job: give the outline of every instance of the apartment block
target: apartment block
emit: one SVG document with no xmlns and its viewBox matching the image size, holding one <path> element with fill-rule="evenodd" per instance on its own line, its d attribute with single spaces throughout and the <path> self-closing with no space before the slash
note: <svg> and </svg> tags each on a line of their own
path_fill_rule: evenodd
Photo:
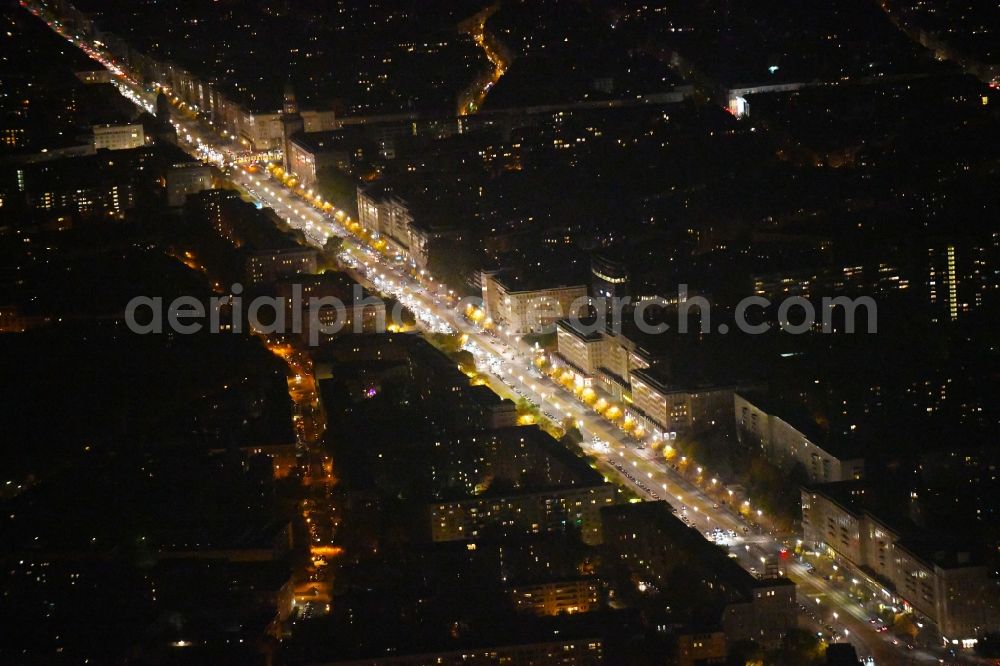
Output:
<svg viewBox="0 0 1000 666">
<path fill-rule="evenodd" d="M 257 284 L 273 282 L 279 278 L 299 274 L 312 274 L 317 272 L 317 250 L 297 247 L 284 249 L 263 250 L 250 253 L 247 259 L 247 273 L 250 284 Z"/>
<path fill-rule="evenodd" d="M 602 484 L 592 486 L 542 490 L 537 492 L 490 497 L 483 496 L 433 504 L 430 508 L 431 535 L 433 541 L 461 541 L 481 538 L 492 531 L 503 533 L 539 534 L 564 531 L 572 527 L 579 529 L 582 541 L 591 545 L 601 543 L 601 509 L 615 503 L 615 489 L 611 484 Z"/>
<path fill-rule="evenodd" d="M 143 126 L 137 123 L 133 124 L 110 124 L 96 125 L 92 127 L 95 149 L 121 150 L 141 147 L 145 145 L 145 139 Z"/>
<path fill-rule="evenodd" d="M 598 607 L 600 583 L 595 577 L 582 577 L 568 580 L 547 581 L 538 583 L 516 585 L 509 587 L 509 593 L 516 609 L 542 616 L 551 616 L 560 614 L 585 613 Z"/>
<path fill-rule="evenodd" d="M 166 176 L 168 206 L 183 206 L 189 194 L 195 194 L 212 188 L 213 182 L 212 167 L 196 162 L 176 164 L 168 170 Z"/>
<path fill-rule="evenodd" d="M 736 393 L 733 400 L 738 439 L 744 446 L 759 447 L 770 461 L 784 468 L 800 462 L 812 482 L 835 482 L 862 478 L 864 474 L 864 459 L 848 436 L 838 433 L 822 432 L 807 415 L 800 414 L 793 418 L 782 416 L 789 409 L 769 404 L 764 396 L 747 393 Z"/>
<path fill-rule="evenodd" d="M 586 284 L 563 284 L 553 283 L 541 278 L 529 278 L 504 271 L 484 271 L 481 278 L 483 297 L 487 316 L 503 330 L 516 335 L 545 332 L 558 321 L 573 315 L 579 317 L 584 315 L 588 306 Z"/>
<path fill-rule="evenodd" d="M 668 585 L 671 577 L 681 573 L 699 584 L 706 600 L 712 602 L 718 610 L 717 622 L 729 641 L 751 639 L 765 646 L 778 646 L 789 630 L 797 626 L 796 585 L 784 577 L 758 579 L 742 568 L 721 549 L 702 537 L 698 530 L 689 527 L 673 514 L 669 504 L 661 501 L 619 505 L 603 510 L 604 545 L 638 580 L 646 580 L 658 587 Z"/>
<path fill-rule="evenodd" d="M 689 433 L 706 429 L 727 419 L 736 392 L 744 387 L 739 385 L 685 384 L 673 384 L 660 369 L 654 367 L 632 371 L 630 379 L 632 398 L 632 411 L 645 418 L 653 428 L 664 432 Z"/>
<path fill-rule="evenodd" d="M 934 623 L 948 641 L 968 642 L 985 633 L 1000 630 L 1000 581 L 976 545 L 953 543 L 918 529 L 899 518 L 888 520 L 872 511 L 871 488 L 856 482 L 842 482 L 803 487 L 801 491 L 803 533 L 805 541 L 832 550 L 836 557 L 866 573 L 919 615 Z"/>
</svg>

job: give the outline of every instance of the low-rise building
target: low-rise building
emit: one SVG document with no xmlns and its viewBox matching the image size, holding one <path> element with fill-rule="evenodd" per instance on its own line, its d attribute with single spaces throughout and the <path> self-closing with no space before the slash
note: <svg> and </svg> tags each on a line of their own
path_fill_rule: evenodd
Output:
<svg viewBox="0 0 1000 666">
<path fill-rule="evenodd" d="M 727 654 L 726 634 L 716 629 L 696 632 L 684 632 L 676 635 L 675 659 L 674 663 L 678 666 L 699 666 L 707 664 L 724 664 Z"/>
<path fill-rule="evenodd" d="M 799 415 L 792 424 L 793 417 L 779 415 L 791 410 L 769 405 L 765 397 L 758 394 L 736 393 L 733 399 L 738 440 L 746 446 L 759 447 L 768 459 L 778 466 L 787 467 L 800 462 L 811 482 L 831 482 L 858 479 L 864 476 L 864 460 L 851 436 L 847 433 L 824 432 L 806 415 Z"/>
</svg>

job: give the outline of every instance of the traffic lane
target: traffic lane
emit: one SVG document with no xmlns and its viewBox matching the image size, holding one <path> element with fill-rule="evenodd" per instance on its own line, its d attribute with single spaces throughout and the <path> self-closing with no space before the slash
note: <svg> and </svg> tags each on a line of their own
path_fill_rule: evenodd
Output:
<svg viewBox="0 0 1000 666">
<path fill-rule="evenodd" d="M 702 493 L 683 487 L 676 479 L 667 477 L 662 468 L 649 469 L 647 462 L 642 456 L 626 454 L 624 445 L 620 451 L 635 468 L 643 464 L 647 479 L 672 495 L 680 495 L 680 501 L 690 505 L 697 517 L 690 519 L 694 524 L 719 525 L 729 529 L 742 529 L 742 525 L 735 519 L 726 520 L 725 512 L 717 514 L 714 520 L 707 507 L 708 500 Z M 493 354 L 496 358 L 506 360 L 511 352 L 505 353 L 492 338 L 459 323 L 460 319 L 452 310 L 443 309 L 429 297 L 424 289 L 415 283 L 407 284 L 407 278 L 391 267 L 386 267 L 383 274 L 395 282 L 427 311 L 438 314 L 474 339 L 479 346 Z M 548 405 L 561 412 L 584 422 L 587 430 L 597 433 L 609 441 L 621 442 L 622 435 L 610 424 L 600 421 L 598 417 L 586 414 L 577 402 L 568 411 L 562 403 L 555 400 L 554 393 L 545 393 L 518 374 L 517 379 L 523 392 L 537 404 Z M 285 213 L 289 222 L 295 225 L 297 221 L 294 216 L 305 219 L 310 215 L 317 224 L 322 224 L 324 215 L 311 207 L 297 202 L 293 204 L 283 198 L 268 187 L 264 187 L 264 193 L 275 198 L 263 201 L 278 209 L 279 214 Z M 616 469 L 616 473 L 638 489 L 647 497 L 657 497 L 659 492 L 646 490 L 623 475 Z M 530 371 L 530 362 L 520 357 L 524 368 Z M 253 179 L 254 184 L 263 187 L 259 179 Z M 363 277 L 352 270 L 354 279 Z M 362 283 L 372 284 L 370 280 L 362 279 Z M 244 177 L 241 181 L 246 182 L 250 178 Z M 328 233 L 333 229 L 323 230 Z M 574 400 L 568 396 L 567 401 Z"/>
<path fill-rule="evenodd" d="M 693 493 L 679 485 L 670 485 L 673 479 L 658 466 L 628 447 L 620 447 L 616 453 L 623 462 L 631 464 L 638 478 L 645 472 L 648 485 L 659 483 L 669 496 L 665 498 L 671 502 L 676 499 L 691 508 L 693 514 L 688 514 L 689 519 L 695 526 L 712 528 L 716 526 L 737 531 L 747 527 L 745 523 L 734 516 L 730 510 L 709 511 L 707 504 L 709 500 L 701 491 Z M 734 545 L 747 545 L 743 556 L 746 560 L 745 566 L 752 566 L 760 557 L 773 558 L 778 555 L 779 541 L 766 535 L 759 535 L 748 539 L 739 538 Z M 833 597 L 838 607 L 844 611 L 845 623 L 854 623 L 854 640 L 867 646 L 861 637 L 864 628 L 858 615 L 863 615 L 858 608 L 852 609 L 849 598 L 839 593 Z M 621 436 L 598 417 L 588 415 L 583 419 L 587 430 L 600 434 L 612 441 Z M 808 586 L 821 588 L 826 595 L 837 591 L 824 581 L 818 585 L 816 580 L 806 580 Z M 640 490 L 640 495 L 648 497 L 652 494 L 642 489 L 628 477 L 624 477 L 627 484 Z M 523 391 L 532 396 L 532 384 L 521 380 L 520 385 Z M 542 398 L 536 391 L 532 397 Z M 619 477 L 624 476 L 616 468 Z"/>
<path fill-rule="evenodd" d="M 521 375 L 512 372 L 509 377 L 521 390 L 523 394 L 534 402 L 549 405 L 584 424 L 583 429 L 588 434 L 596 435 L 615 445 L 615 453 L 626 465 L 634 468 L 644 481 L 653 486 L 653 492 L 643 492 L 643 496 L 660 495 L 660 489 L 667 496 L 660 496 L 673 504 L 675 499 L 687 506 L 697 515 L 696 522 L 714 526 L 718 525 L 740 532 L 745 525 L 726 511 L 714 509 L 715 502 L 696 489 L 692 492 L 690 484 L 679 483 L 667 466 L 641 454 L 631 443 L 621 441 L 622 433 L 611 424 L 585 407 L 571 396 L 565 399 L 572 406 L 569 412 L 562 409 L 563 403 L 557 401 L 552 393 L 540 390 L 537 382 L 530 382 Z M 586 439 L 582 445 L 586 446 Z"/>
<path fill-rule="evenodd" d="M 877 633 L 867 621 L 867 616 L 862 610 L 841 592 L 822 579 L 808 574 L 805 568 L 797 564 L 792 564 L 789 568 L 788 577 L 799 586 L 799 598 L 804 605 L 815 608 L 815 612 L 820 613 L 825 622 L 848 630 L 852 638 L 860 642 L 864 647 L 864 651 L 858 654 L 873 656 L 878 664 L 889 663 L 899 663 L 899 657 L 906 656 L 916 659 L 920 656 L 905 649 L 905 645 L 893 645 L 887 635 Z M 922 661 L 937 661 L 932 656 L 924 655 Z M 837 618 L 832 617 L 834 612 L 838 613 Z"/>
</svg>

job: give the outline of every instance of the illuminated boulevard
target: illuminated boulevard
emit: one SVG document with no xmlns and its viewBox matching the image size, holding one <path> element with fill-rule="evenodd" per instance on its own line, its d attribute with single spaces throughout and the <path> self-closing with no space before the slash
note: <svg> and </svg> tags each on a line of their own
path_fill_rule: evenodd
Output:
<svg viewBox="0 0 1000 666">
<path fill-rule="evenodd" d="M 928 652 L 911 649 L 878 631 L 860 602 L 849 595 L 854 583 L 851 576 L 828 576 L 825 569 L 810 570 L 809 559 L 829 567 L 827 558 L 796 555 L 802 547 L 795 534 L 774 534 L 766 528 L 768 518 L 746 503 L 735 508 L 709 470 L 692 469 L 684 464 L 675 469 L 651 441 L 640 442 L 579 400 L 576 395 L 538 370 L 535 351 L 524 347 L 515 339 L 505 341 L 475 325 L 457 308 L 452 292 L 429 276 L 415 275 L 409 267 L 376 251 L 368 242 L 376 241 L 332 203 L 286 185 L 261 165 L 226 166 L 246 150 L 232 138 L 219 136 L 189 112 L 177 111 L 174 120 L 182 147 L 193 155 L 216 164 L 249 197 L 270 208 L 296 228 L 303 230 L 310 243 L 320 247 L 333 235 L 345 238 L 340 260 L 349 276 L 374 291 L 395 297 L 414 313 L 421 330 L 462 335 L 467 349 L 474 354 L 480 372 L 495 391 L 505 397 L 522 398 L 530 402 L 556 426 L 572 419 L 583 436 L 581 444 L 607 478 L 621 484 L 639 498 L 667 500 L 692 526 L 711 539 L 715 528 L 722 530 L 719 540 L 750 573 L 764 574 L 765 565 L 775 563 L 799 586 L 800 626 L 853 643 L 861 656 L 870 656 L 879 664 L 922 663 L 959 663 Z M 290 392 L 295 403 L 296 427 L 300 444 L 313 452 L 322 432 L 322 413 L 306 353 L 276 342 L 267 346 L 290 364 Z M 115 74 L 119 88 L 133 101 L 149 104 L 150 96 L 92 45 L 63 34 Z M 314 554 L 320 554 L 330 530 L 315 528 L 313 520 L 336 524 L 331 516 L 314 512 L 314 504 L 307 501 L 302 513 L 313 530 Z M 309 466 L 317 468 L 313 478 L 333 480 L 329 459 L 309 457 Z M 311 584 L 297 593 L 327 598 L 324 591 Z M 503 64 L 491 57 L 496 67 L 493 82 L 503 73 Z M 963 656 L 966 663 L 976 663 L 973 657 Z"/>
</svg>

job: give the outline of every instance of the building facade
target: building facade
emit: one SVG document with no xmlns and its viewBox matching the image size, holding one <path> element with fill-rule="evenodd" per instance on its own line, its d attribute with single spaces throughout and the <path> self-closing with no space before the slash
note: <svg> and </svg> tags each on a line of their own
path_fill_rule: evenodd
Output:
<svg viewBox="0 0 1000 666">
<path fill-rule="evenodd" d="M 567 580 L 549 581 L 531 584 L 516 585 L 509 587 L 509 593 L 516 609 L 542 616 L 552 616 L 562 614 L 584 613 L 597 608 L 599 604 L 600 581 L 593 576 Z"/>
<path fill-rule="evenodd" d="M 561 320 L 557 325 L 557 350 L 555 362 L 565 364 L 574 376 L 574 381 L 583 386 L 599 386 L 615 399 L 632 400 L 631 379 L 634 371 L 649 367 L 655 360 L 652 353 L 621 332 L 615 332 L 604 326 L 586 325 L 568 320 Z"/>
<path fill-rule="evenodd" d="M 631 287 L 628 269 L 624 261 L 604 254 L 595 254 L 591 259 L 591 285 L 592 293 L 595 297 L 608 298 L 622 298 L 630 295 Z"/>
<path fill-rule="evenodd" d="M 833 483 L 801 488 L 803 534 L 805 541 L 831 550 L 839 560 L 870 574 L 921 616 L 934 623 L 945 639 L 967 645 L 983 634 L 1000 630 L 1000 581 L 978 553 L 935 543 L 931 540 L 903 536 L 903 530 L 869 511 L 862 506 L 868 489 L 858 483 Z"/>
<path fill-rule="evenodd" d="M 250 284 L 259 284 L 273 282 L 279 278 L 299 274 L 314 274 L 317 270 L 317 251 L 309 248 L 291 248 L 287 249 L 263 250 L 251 253 L 247 260 L 247 276 Z"/>
<path fill-rule="evenodd" d="M 279 278 L 276 283 L 275 293 L 285 304 L 286 328 L 291 332 L 300 335 L 304 341 L 316 341 L 327 342 L 334 337 L 345 334 L 373 334 L 384 331 L 386 326 L 385 302 L 380 299 L 370 297 L 361 287 L 342 274 L 330 272 L 316 275 L 301 275 Z"/>
<path fill-rule="evenodd" d="M 288 167 L 299 179 L 301 186 L 310 187 L 317 183 L 319 173 L 325 169 L 336 168 L 348 174 L 356 163 L 373 156 L 374 148 L 369 146 L 357 133 L 344 130 L 310 131 L 306 122 L 306 129 L 293 135 L 289 141 L 285 160 Z"/>
<path fill-rule="evenodd" d="M 376 187 L 368 189 L 358 188 L 359 223 L 377 238 L 384 239 L 390 247 L 400 254 L 409 255 L 411 240 L 411 229 L 414 220 L 407 201 L 387 187 Z"/>
<path fill-rule="evenodd" d="M 632 407 L 648 420 L 655 429 L 673 433 L 686 434 L 704 430 L 727 419 L 735 395 L 740 387 L 731 385 L 690 387 L 669 384 L 655 368 L 634 370 L 631 374 L 630 380 L 633 403 Z"/>
<path fill-rule="evenodd" d="M 430 507 L 431 536 L 434 542 L 471 540 L 481 537 L 492 529 L 525 534 L 539 534 L 565 531 L 571 525 L 578 529 L 585 544 L 593 545 L 601 543 L 601 509 L 615 503 L 615 488 L 608 483 L 595 486 L 573 487 L 497 497 L 477 497 L 435 504 Z"/>
<path fill-rule="evenodd" d="M 755 397 L 755 402 L 746 394 L 736 393 L 733 400 L 738 438 L 746 446 L 760 447 L 769 461 L 781 467 L 786 467 L 797 462 L 802 464 L 810 481 L 817 482 L 832 482 L 859 479 L 864 476 L 864 458 L 847 451 L 834 453 L 831 449 L 835 443 L 826 442 L 821 446 L 817 441 L 819 437 L 809 436 L 776 414 L 767 412 L 760 406 L 763 402 Z"/>
<path fill-rule="evenodd" d="M 112 124 L 94 125 L 92 128 L 95 150 L 107 149 L 112 150 L 121 150 L 139 148 L 145 145 L 145 138 L 142 124 L 134 124 Z"/>
<path fill-rule="evenodd" d="M 557 285 L 529 284 L 497 272 L 484 272 L 481 278 L 486 317 L 506 331 L 516 335 L 547 332 L 556 322 L 572 315 L 579 317 L 584 315 L 588 306 L 586 285 Z"/>
<path fill-rule="evenodd" d="M 699 666 L 707 664 L 725 664 L 727 653 L 726 634 L 722 631 L 708 631 L 697 633 L 683 633 L 676 636 L 675 663 L 679 666 Z"/>
<path fill-rule="evenodd" d="M 211 167 L 197 162 L 176 164 L 168 170 L 166 176 L 168 205 L 175 207 L 183 205 L 189 195 L 211 189 L 213 184 L 213 173 Z"/>
</svg>

